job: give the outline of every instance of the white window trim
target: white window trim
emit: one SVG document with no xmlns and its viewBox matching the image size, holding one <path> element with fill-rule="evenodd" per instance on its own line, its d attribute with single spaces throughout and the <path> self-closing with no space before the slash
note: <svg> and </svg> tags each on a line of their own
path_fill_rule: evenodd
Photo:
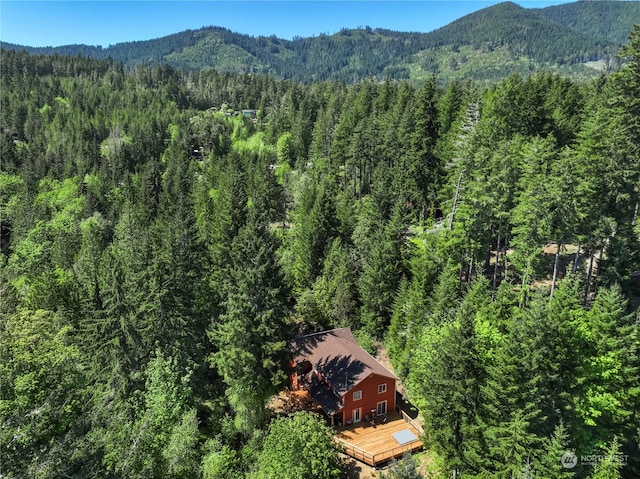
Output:
<svg viewBox="0 0 640 479">
<path fill-rule="evenodd" d="M 362 415 L 361 408 L 357 408 L 353 410 L 352 422 L 357 423 L 361 421 L 362 419 Z"/>
<path fill-rule="evenodd" d="M 378 385 L 378 394 L 382 394 L 387 392 L 387 383 L 383 383 Z M 382 390 L 380 389 L 383 388 Z"/>
<path fill-rule="evenodd" d="M 362 390 L 358 390 L 353 392 L 353 401 L 358 401 L 362 399 Z M 360 397 L 356 397 L 357 394 Z"/>
</svg>

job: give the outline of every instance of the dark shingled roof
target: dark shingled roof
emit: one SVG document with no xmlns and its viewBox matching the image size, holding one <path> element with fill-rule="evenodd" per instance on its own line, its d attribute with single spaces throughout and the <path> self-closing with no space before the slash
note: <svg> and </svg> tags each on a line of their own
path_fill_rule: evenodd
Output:
<svg viewBox="0 0 640 479">
<path fill-rule="evenodd" d="M 325 383 L 315 377 L 311 383 L 309 390 L 311 396 L 321 407 L 328 416 L 331 416 L 339 411 L 342 406 L 342 401 Z"/>
<path fill-rule="evenodd" d="M 395 380 L 396 376 L 387 369 L 358 345 L 356 340 L 349 328 L 341 328 L 299 337 L 294 340 L 295 363 L 299 364 L 306 360 L 330 383 L 333 389 L 338 395 L 342 396 L 363 380 L 373 374 L 391 378 Z"/>
</svg>

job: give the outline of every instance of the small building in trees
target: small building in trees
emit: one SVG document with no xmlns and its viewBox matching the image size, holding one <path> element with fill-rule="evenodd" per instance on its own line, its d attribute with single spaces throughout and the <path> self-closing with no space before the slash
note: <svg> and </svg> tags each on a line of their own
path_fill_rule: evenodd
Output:
<svg viewBox="0 0 640 479">
<path fill-rule="evenodd" d="M 241 112 L 242 116 L 246 118 L 249 118 L 254 124 L 257 123 L 257 110 L 249 109 L 242 109 Z"/>
<path fill-rule="evenodd" d="M 298 337 L 293 341 L 294 356 L 289 384 L 292 390 L 307 389 L 314 400 L 318 403 L 333 425 L 356 423 L 365 420 L 373 421 L 378 417 L 384 416 L 396 408 L 396 376 L 360 347 L 349 328 L 341 328 Z"/>
</svg>

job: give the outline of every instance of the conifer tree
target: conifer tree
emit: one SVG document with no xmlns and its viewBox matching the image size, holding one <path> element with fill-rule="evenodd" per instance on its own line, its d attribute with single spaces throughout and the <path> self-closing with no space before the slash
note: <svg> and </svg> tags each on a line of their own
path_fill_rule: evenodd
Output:
<svg viewBox="0 0 640 479">
<path fill-rule="evenodd" d="M 408 174 L 415 178 L 417 189 L 414 193 L 414 198 L 420 202 L 420 206 L 424 209 L 435 201 L 444 181 L 442 166 L 435 153 L 438 136 L 438 117 L 437 94 L 435 82 L 435 77 L 430 77 L 422 85 L 416 95 L 416 100 L 414 116 L 415 123 L 411 139 L 411 157 Z"/>
<path fill-rule="evenodd" d="M 622 479 L 621 470 L 624 465 L 624 460 L 621 456 L 619 439 L 615 436 L 606 446 L 602 448 L 602 459 L 600 460 L 593 466 L 593 470 L 588 479 Z"/>
<path fill-rule="evenodd" d="M 541 477 L 553 479 L 570 479 L 576 475 L 573 470 L 562 465 L 562 459 L 563 455 L 570 451 L 569 435 L 563 422 L 560 422 L 555 428 L 552 435 L 544 440 L 543 447 L 538 453 L 538 457 L 535 466 L 535 473 Z"/>
<path fill-rule="evenodd" d="M 552 138 L 541 139 L 537 138 L 528 143 L 523 151 L 522 164 L 523 174 L 520 180 L 520 189 L 521 193 L 512 212 L 511 219 L 513 226 L 511 243 L 515 250 L 512 260 L 519 271 L 522 279 L 523 295 L 522 301 L 526 300 L 527 285 L 538 275 L 542 254 L 542 247 L 549 238 L 551 229 L 551 221 L 550 214 L 553 195 L 549 190 L 549 176 L 552 165 L 556 157 L 555 145 Z"/>
<path fill-rule="evenodd" d="M 425 335 L 433 335 L 429 345 L 424 345 L 430 348 L 422 362 L 417 357 L 411 382 L 423 398 L 420 404 L 425 422 L 425 429 L 429 431 L 428 441 L 430 446 L 442 457 L 448 470 L 469 474 L 479 471 L 478 458 L 482 457 L 482 443 L 477 425 L 477 417 L 480 408 L 481 390 L 486 375 L 485 368 L 481 360 L 475 324 L 476 313 L 481 306 L 483 296 L 487 297 L 486 282 L 478 282 L 467 295 L 456 314 L 455 320 L 434 328 L 432 332 L 425 330 Z"/>
<path fill-rule="evenodd" d="M 313 283 L 313 293 L 319 308 L 328 325 L 335 327 L 346 326 L 355 326 L 354 319 L 357 313 L 357 301 L 358 297 L 355 266 L 349 246 L 344 245 L 340 237 L 334 239 L 329 248 L 324 262 L 322 275 Z"/>
<path fill-rule="evenodd" d="M 144 369 L 145 385 L 144 392 L 140 391 L 141 400 L 131 406 L 132 417 L 117 415 L 108 424 L 102 440 L 105 451 L 105 464 L 110 471 L 129 477 L 163 477 L 167 469 L 171 468 L 175 472 L 182 467 L 189 469 L 193 467 L 193 461 L 189 461 L 189 451 L 185 456 L 176 458 L 171 450 L 178 446 L 179 436 L 188 436 L 181 439 L 193 444 L 197 436 L 197 431 L 182 422 L 181 418 L 195 417 L 184 413 L 191 400 L 188 384 L 190 372 L 184 370 L 171 358 L 157 350 Z"/>
<path fill-rule="evenodd" d="M 287 333 L 285 327 L 287 308 L 287 294 L 282 275 L 276 261 L 274 239 L 266 227 L 264 217 L 254 209 L 249 209 L 247 224 L 241 229 L 231 245 L 231 263 L 225 283 L 225 298 L 223 315 L 213 320 L 208 331 L 209 339 L 216 349 L 208 359 L 217 370 L 227 386 L 226 394 L 229 402 L 235 413 L 236 426 L 241 433 L 249 434 L 256 428 L 261 426 L 266 418 L 265 404 L 269 396 L 274 393 L 283 380 L 282 370 L 287 350 Z"/>
<path fill-rule="evenodd" d="M 545 428 L 540 432 L 545 435 L 549 435 L 555 424 L 562 420 L 573 430 L 575 415 L 572 405 L 572 398 L 576 396 L 577 370 L 581 353 L 577 337 L 577 325 L 583 321 L 584 311 L 580 303 L 579 284 L 570 276 L 562 281 L 541 318 L 542 323 L 537 326 L 539 331 L 537 338 L 539 350 L 536 355 L 535 372 L 540 375 L 540 405 L 546 424 Z"/>
<path fill-rule="evenodd" d="M 635 24 L 629 36 L 629 43 L 621 49 L 619 56 L 623 57 L 626 61 L 621 70 L 613 75 L 614 84 L 621 94 L 616 100 L 629 116 L 628 119 L 640 117 L 640 24 Z M 640 144 L 640 129 L 637 124 L 631 123 L 629 131 L 636 145 Z"/>
<path fill-rule="evenodd" d="M 296 289 L 300 291 L 310 287 L 315 279 L 319 276 L 327 249 L 336 233 L 337 222 L 335 215 L 334 191 L 329 182 L 325 182 L 323 185 L 313 186 L 303 193 L 303 200 L 296 214 L 292 251 L 295 256 L 294 262 L 292 266 Z"/>
<path fill-rule="evenodd" d="M 583 353 L 578 370 L 580 381 L 578 393 L 574 395 L 576 412 L 582 423 L 578 430 L 579 446 L 588 449 L 617 433 L 622 446 L 632 447 L 636 432 L 632 425 L 640 400 L 640 385 L 638 381 L 638 373 L 640 369 L 638 331 L 632 315 L 625 314 L 627 303 L 619 287 L 601 288 L 591 308 L 576 328 Z"/>
<path fill-rule="evenodd" d="M 362 303 L 361 320 L 364 327 L 374 337 L 381 338 L 390 321 L 394 297 L 402 277 L 405 272 L 402 262 L 405 256 L 404 235 L 405 227 L 403 208 L 400 204 L 395 206 L 393 215 L 383 231 L 378 231 L 374 236 L 369 254 L 365 259 L 363 270 L 359 285 L 360 295 Z"/>
<path fill-rule="evenodd" d="M 141 316 L 146 316 L 147 338 L 152 349 L 154 345 L 161 345 L 166 352 L 176 359 L 182 357 L 186 364 L 194 360 L 199 365 L 204 361 L 203 352 L 205 346 L 201 340 L 206 326 L 205 317 L 207 290 L 199 279 L 204 276 L 207 266 L 204 246 L 198 239 L 192 194 L 194 171 L 179 142 L 175 140 L 165 154 L 167 168 L 164 174 L 158 217 L 150 230 L 152 245 L 152 260 L 146 268 L 142 290 L 148 297 L 139 301 Z"/>
<path fill-rule="evenodd" d="M 228 267 L 231 263 L 230 245 L 247 220 L 247 210 L 248 200 L 246 176 L 238 155 L 230 154 L 226 159 L 225 163 L 216 173 L 212 173 L 212 184 L 206 185 L 200 192 L 203 211 L 198 226 L 207 248 L 211 266 L 209 281 L 214 297 L 212 302 L 217 313 L 217 304 L 221 303 L 225 296 L 224 285 Z"/>
</svg>

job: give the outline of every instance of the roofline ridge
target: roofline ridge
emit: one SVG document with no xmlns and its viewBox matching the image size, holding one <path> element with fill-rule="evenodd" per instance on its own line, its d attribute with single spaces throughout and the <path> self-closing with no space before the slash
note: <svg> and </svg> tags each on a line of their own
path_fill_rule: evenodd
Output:
<svg viewBox="0 0 640 479">
<path fill-rule="evenodd" d="M 317 335 L 324 334 L 336 331 L 344 330 L 348 330 L 350 331 L 352 335 L 353 333 L 349 327 L 343 327 L 341 328 L 336 328 L 329 330 L 319 331 L 317 332 L 304 335 L 296 336 L 296 338 L 304 338 Z"/>
<path fill-rule="evenodd" d="M 367 354 L 378 364 L 392 376 L 389 377 L 393 377 L 395 380 L 400 379 L 391 371 L 377 359 L 371 354 L 363 348 L 361 347 L 362 350 Z M 376 374 L 378 373 L 373 373 Z"/>
</svg>

